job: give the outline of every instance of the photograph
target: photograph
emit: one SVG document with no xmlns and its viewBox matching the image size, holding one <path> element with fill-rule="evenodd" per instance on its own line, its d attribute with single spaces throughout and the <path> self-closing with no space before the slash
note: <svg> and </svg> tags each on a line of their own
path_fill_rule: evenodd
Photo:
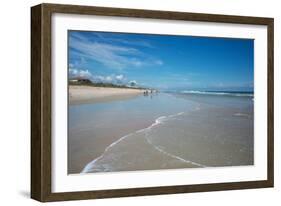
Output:
<svg viewBox="0 0 281 206">
<path fill-rule="evenodd" d="M 43 3 L 31 7 L 31 52 L 30 101 L 31 105 L 30 150 L 30 194 L 31 198 L 43 202 L 78 200 L 204 192 L 265 188 L 274 187 L 274 69 L 274 18 L 262 15 L 233 15 L 226 11 L 221 13 L 203 13 L 185 10 L 146 9 L 126 7 L 105 7 L 86 5 L 76 5 Z"/>
<path fill-rule="evenodd" d="M 191 36 L 181 35 L 147 34 L 68 30 L 68 170 L 68 174 L 83 174 L 88 173 L 197 168 L 240 166 L 254 166 L 254 39 Z"/>
</svg>

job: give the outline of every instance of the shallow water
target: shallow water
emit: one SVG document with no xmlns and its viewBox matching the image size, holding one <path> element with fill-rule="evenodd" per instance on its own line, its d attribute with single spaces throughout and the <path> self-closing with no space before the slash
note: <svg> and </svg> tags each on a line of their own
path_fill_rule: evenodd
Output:
<svg viewBox="0 0 281 206">
<path fill-rule="evenodd" d="M 240 96 L 229 96 L 186 94 L 172 94 L 161 93 L 151 96 L 141 96 L 128 100 L 86 105 L 69 106 L 69 152 L 68 157 L 69 173 L 90 172 L 125 171 L 200 167 L 231 166 L 250 165 L 254 164 L 253 153 L 253 102 L 252 97 Z M 81 163 L 78 168 L 77 162 Z"/>
</svg>

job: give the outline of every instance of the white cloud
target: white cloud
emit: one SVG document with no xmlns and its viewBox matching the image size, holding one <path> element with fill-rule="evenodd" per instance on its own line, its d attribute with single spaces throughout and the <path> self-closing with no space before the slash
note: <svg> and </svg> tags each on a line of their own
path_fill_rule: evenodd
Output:
<svg viewBox="0 0 281 206">
<path fill-rule="evenodd" d="M 124 78 L 125 77 L 121 74 L 122 75 L 116 75 L 115 79 L 116 78 L 118 80 L 123 80 Z"/>
<path fill-rule="evenodd" d="M 80 77 L 87 78 L 91 78 L 92 76 L 92 74 L 87 70 L 81 70 L 73 68 L 69 68 L 69 75 L 71 78 Z"/>
<path fill-rule="evenodd" d="M 80 70 L 79 76 L 80 75 L 82 77 L 90 77 L 93 75 L 87 70 Z"/>
<path fill-rule="evenodd" d="M 79 69 L 73 68 L 69 68 L 69 77 L 72 78 L 78 78 L 76 77 L 83 78 L 87 78 L 94 82 L 112 83 L 117 84 L 125 84 L 128 82 L 126 78 L 123 74 L 114 75 L 114 74 L 106 76 L 99 75 L 95 75 L 93 74 L 88 70 Z"/>
<path fill-rule="evenodd" d="M 70 47 L 79 52 L 73 53 L 77 56 L 79 55 L 80 58 L 86 58 L 94 60 L 106 66 L 107 67 L 120 70 L 127 67 L 138 67 L 146 65 L 161 65 L 164 63 L 160 60 L 155 59 L 143 53 L 139 50 L 128 45 L 123 46 L 111 44 L 110 43 L 100 42 L 96 40 L 94 41 L 76 33 L 75 35 L 70 36 L 70 40 L 69 43 Z"/>
<path fill-rule="evenodd" d="M 108 82 L 112 82 L 113 78 L 111 76 L 107 76 L 103 79 Z"/>
<path fill-rule="evenodd" d="M 77 69 L 69 68 L 69 75 L 73 75 L 73 76 L 77 75 L 78 71 Z"/>
</svg>

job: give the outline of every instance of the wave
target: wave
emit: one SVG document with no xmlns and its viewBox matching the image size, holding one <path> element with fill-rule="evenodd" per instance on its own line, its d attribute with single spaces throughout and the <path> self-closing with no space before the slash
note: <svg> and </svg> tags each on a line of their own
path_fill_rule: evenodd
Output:
<svg viewBox="0 0 281 206">
<path fill-rule="evenodd" d="M 145 138 L 148 143 L 149 144 L 157 150 L 157 151 L 161 152 L 161 153 L 173 158 L 183 162 L 186 163 L 194 165 L 198 167 L 208 167 L 206 166 L 201 164 L 188 160 L 185 159 L 170 153 L 162 149 L 158 146 L 153 144 L 151 140 L 150 141 L 146 134 L 145 133 Z"/>
<path fill-rule="evenodd" d="M 234 116 L 246 117 L 250 117 L 250 115 L 245 113 L 235 113 Z"/>
<path fill-rule="evenodd" d="M 96 163 L 98 161 L 103 158 L 106 154 L 106 152 L 110 150 L 113 146 L 119 143 L 130 136 L 141 132 L 145 132 L 150 130 L 154 127 L 165 122 L 167 120 L 174 117 L 179 116 L 184 114 L 184 112 L 179 112 L 179 113 L 167 116 L 161 116 L 156 119 L 153 124 L 146 128 L 138 130 L 132 133 L 126 135 L 122 137 L 116 141 L 111 144 L 107 147 L 106 148 L 102 154 L 102 155 L 90 162 L 85 166 L 81 172 L 81 174 L 86 173 L 88 173 L 92 171 L 92 169 Z M 165 151 L 159 147 L 155 145 L 147 138 L 146 133 L 145 134 L 145 138 L 147 142 L 151 145 L 157 150 L 162 153 L 166 155 L 174 158 L 183 162 L 188 163 L 201 167 L 206 167 L 206 166 L 190 161 L 169 153 Z"/>
<path fill-rule="evenodd" d="M 186 94 L 193 94 L 210 95 L 219 95 L 230 96 L 247 97 L 253 97 L 254 95 L 253 93 L 243 92 L 223 92 L 225 91 L 220 92 L 214 91 L 215 92 L 209 91 L 199 91 L 189 90 L 185 90 L 187 91 L 182 91 L 179 93 Z"/>
</svg>

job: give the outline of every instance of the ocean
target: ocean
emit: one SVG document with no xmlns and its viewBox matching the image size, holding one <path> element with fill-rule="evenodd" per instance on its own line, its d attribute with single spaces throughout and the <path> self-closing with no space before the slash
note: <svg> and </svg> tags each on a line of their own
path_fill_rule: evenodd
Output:
<svg viewBox="0 0 281 206">
<path fill-rule="evenodd" d="M 134 98 L 123 100 L 92 104 L 69 105 L 68 153 L 68 174 L 100 172 L 112 172 L 146 170 L 213 167 L 254 165 L 254 94 L 250 92 L 204 91 L 187 91 L 183 90 L 174 92 L 162 92 L 144 96 L 140 95 Z"/>
</svg>

